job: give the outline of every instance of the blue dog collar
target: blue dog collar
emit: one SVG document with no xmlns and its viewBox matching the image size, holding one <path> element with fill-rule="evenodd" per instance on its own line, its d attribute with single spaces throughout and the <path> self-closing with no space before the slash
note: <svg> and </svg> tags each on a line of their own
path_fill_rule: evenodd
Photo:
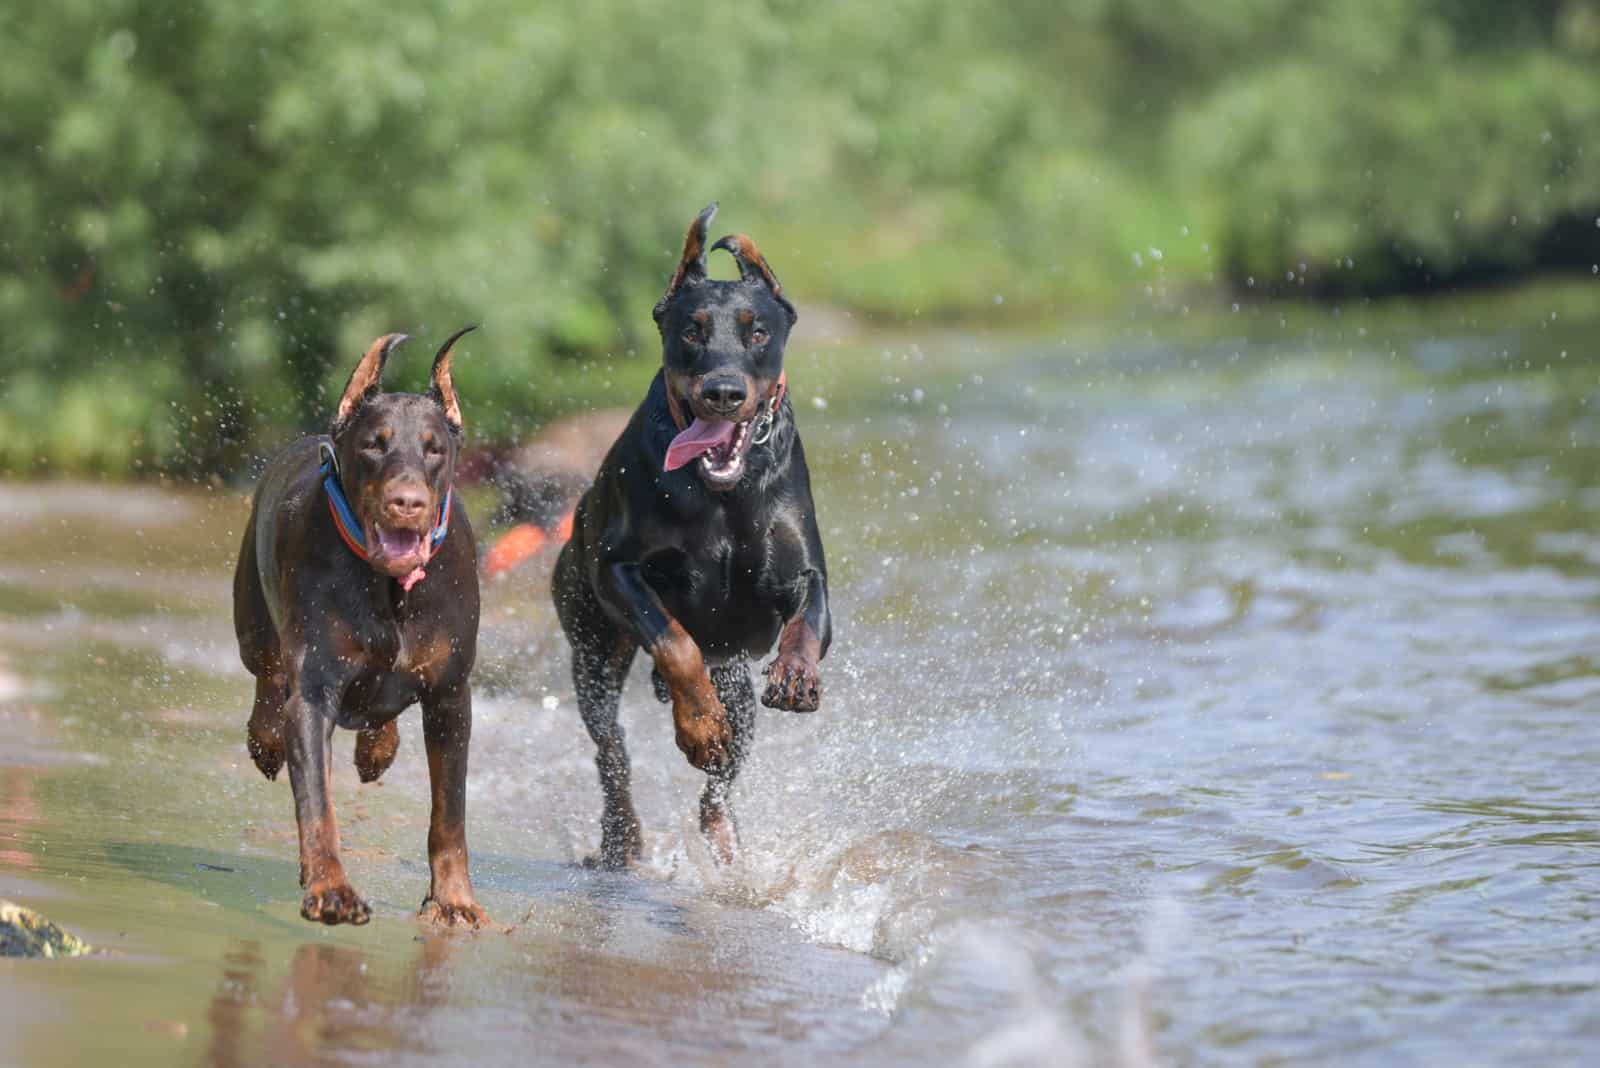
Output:
<svg viewBox="0 0 1600 1068">
<path fill-rule="evenodd" d="M 371 560 L 362 526 L 350 505 L 342 487 L 336 454 L 331 441 L 319 441 L 320 473 L 334 523 L 343 541 L 356 556 L 364 561 Z M 448 487 L 435 526 L 428 537 L 428 557 L 432 555 L 449 533 L 449 518 L 453 502 L 453 487 Z"/>
</svg>

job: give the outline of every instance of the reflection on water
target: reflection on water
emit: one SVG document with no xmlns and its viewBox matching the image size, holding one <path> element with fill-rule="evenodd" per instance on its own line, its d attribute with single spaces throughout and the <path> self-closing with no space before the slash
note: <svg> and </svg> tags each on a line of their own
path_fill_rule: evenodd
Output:
<svg viewBox="0 0 1600 1068">
<path fill-rule="evenodd" d="M 575 864 L 594 844 L 599 796 L 537 562 L 488 590 L 470 795 L 476 885 L 502 929 L 465 939 L 424 933 L 410 918 L 425 888 L 426 773 L 415 716 L 406 720 L 399 762 L 380 786 L 359 787 L 342 754 L 334 783 L 353 877 L 378 912 L 369 929 L 326 932 L 299 923 L 290 799 L 253 772 L 240 741 L 249 694 L 226 627 L 227 577 L 244 507 L 234 492 L 0 488 L 0 529 L 18 552 L 0 570 L 0 893 L 25 897 L 116 953 L 54 970 L 0 968 L 0 1014 L 32 1064 L 198 1060 L 219 1064 L 643 1059 L 1028 1063 L 1583 1061 L 1600 1052 L 1600 938 L 1595 929 L 1600 733 L 1600 367 L 1581 326 L 1375 333 L 1349 315 L 1309 330 L 1161 342 L 1136 331 L 1091 344 L 885 348 L 878 402 L 864 404 L 830 357 L 801 354 L 792 369 L 833 567 L 840 642 L 826 664 L 829 701 L 817 717 L 762 715 L 755 754 L 736 794 L 744 856 L 718 869 L 693 831 L 695 783 L 641 677 L 624 699 L 648 855 L 638 874 L 601 876 Z M 105 508 L 127 511 L 134 535 L 103 537 Z"/>
<path fill-rule="evenodd" d="M 402 1048 L 411 1053 L 447 1052 L 415 1048 L 414 1018 L 447 1000 L 448 974 L 444 969 L 453 945 L 448 936 L 427 934 L 417 938 L 413 958 L 388 974 L 372 966 L 365 952 L 338 945 L 304 943 L 295 951 L 284 978 L 276 985 L 268 974 L 259 942 L 239 939 L 223 953 L 223 974 L 206 1015 L 212 1037 L 205 1058 L 217 1066 L 267 1064 L 299 1066 L 324 1063 L 330 1050 L 359 1050 L 368 1056 Z"/>
</svg>

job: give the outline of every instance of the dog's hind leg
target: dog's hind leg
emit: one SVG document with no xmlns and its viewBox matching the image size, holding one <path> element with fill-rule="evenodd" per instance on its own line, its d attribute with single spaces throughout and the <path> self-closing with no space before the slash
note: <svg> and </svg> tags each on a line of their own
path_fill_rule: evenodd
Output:
<svg viewBox="0 0 1600 1068">
<path fill-rule="evenodd" d="M 361 782 L 368 783 L 376 781 L 392 766 L 397 754 L 400 739 L 396 720 L 392 720 L 378 728 L 358 731 L 355 744 L 353 761 Z"/>
<path fill-rule="evenodd" d="M 631 796 L 631 766 L 618 716 L 620 697 L 626 675 L 638 648 L 631 640 L 615 635 L 608 641 L 574 646 L 573 673 L 578 705 L 586 728 L 597 747 L 596 762 L 604 795 L 600 852 L 584 860 L 586 866 L 616 870 L 625 868 L 642 855 L 642 834 Z"/>
<path fill-rule="evenodd" d="M 288 699 L 288 684 L 281 660 L 281 647 L 259 578 L 254 532 L 256 515 L 254 507 L 241 546 L 240 558 L 234 577 L 234 623 L 242 662 L 256 679 L 255 696 L 247 730 L 247 749 L 252 760 L 267 779 L 274 781 L 286 761 L 285 722 L 285 705 Z"/>
<path fill-rule="evenodd" d="M 729 796 L 732 785 L 753 742 L 756 700 L 747 659 L 742 657 L 732 662 L 710 668 L 709 675 L 727 712 L 732 742 L 728 763 L 722 770 L 710 774 L 700 800 L 700 828 L 716 857 L 724 863 L 732 862 L 737 849 L 737 833 Z"/>
<path fill-rule="evenodd" d="M 255 698 L 247 732 L 247 748 L 254 763 L 268 780 L 275 780 L 285 761 L 285 705 L 288 697 L 287 680 L 275 664 L 266 667 L 256 678 Z"/>
</svg>

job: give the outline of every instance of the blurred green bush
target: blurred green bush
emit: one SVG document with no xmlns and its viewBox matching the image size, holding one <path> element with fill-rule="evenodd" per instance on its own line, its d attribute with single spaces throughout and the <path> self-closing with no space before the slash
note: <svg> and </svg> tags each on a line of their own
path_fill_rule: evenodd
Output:
<svg viewBox="0 0 1600 1068">
<path fill-rule="evenodd" d="M 419 338 L 395 362 L 398 385 L 422 381 L 427 345 L 466 321 L 485 321 L 457 364 L 476 433 L 511 435 L 559 409 L 605 396 L 616 362 L 652 353 L 651 307 L 692 214 L 712 198 L 724 202 L 724 224 L 753 233 L 802 307 L 831 302 L 894 321 L 981 316 L 1055 317 L 1143 292 L 1255 286 L 1259 291 L 1379 292 L 1600 260 L 1600 1 L 1069 0 L 980 5 L 954 0 L 746 2 L 595 0 L 579 5 L 455 2 L 54 0 L 0 10 L 0 312 L 9 344 L 0 372 L 0 467 L 13 471 L 234 471 L 255 449 L 324 419 L 326 399 L 371 336 L 400 328 Z"/>
</svg>

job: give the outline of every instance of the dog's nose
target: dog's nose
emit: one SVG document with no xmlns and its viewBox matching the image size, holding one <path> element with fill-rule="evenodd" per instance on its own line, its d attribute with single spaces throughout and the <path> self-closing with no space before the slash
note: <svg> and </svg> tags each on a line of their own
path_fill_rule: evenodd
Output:
<svg viewBox="0 0 1600 1068">
<path fill-rule="evenodd" d="M 744 382 L 738 377 L 720 376 L 706 380 L 702 388 L 702 396 L 705 403 L 714 410 L 723 414 L 731 414 L 739 409 L 745 401 L 747 394 Z"/>
<path fill-rule="evenodd" d="M 408 521 L 413 520 L 423 513 L 427 506 L 428 498 L 425 488 L 413 483 L 405 483 L 387 488 L 384 501 L 384 510 L 387 516 L 396 521 Z"/>
</svg>

